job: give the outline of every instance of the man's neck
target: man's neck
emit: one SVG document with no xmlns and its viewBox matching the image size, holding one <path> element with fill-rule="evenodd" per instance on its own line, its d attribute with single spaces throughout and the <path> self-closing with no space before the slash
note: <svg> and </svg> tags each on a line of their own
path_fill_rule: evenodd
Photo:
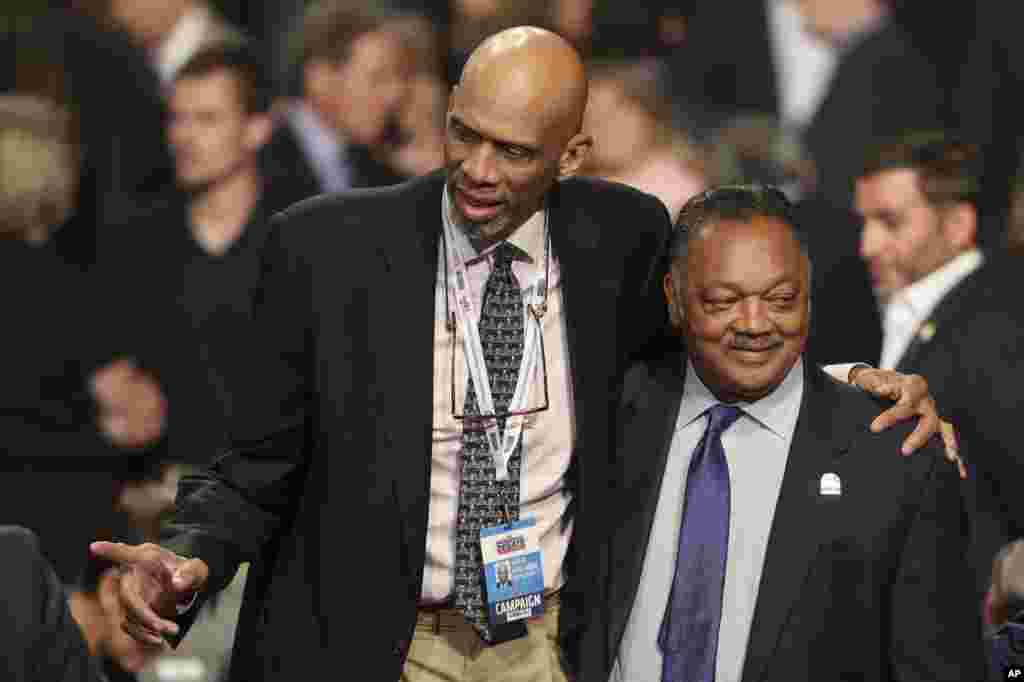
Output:
<svg viewBox="0 0 1024 682">
<path fill-rule="evenodd" d="M 189 205 L 190 225 L 194 236 L 206 252 L 213 254 L 223 254 L 240 237 L 252 213 L 258 202 L 261 191 L 261 179 L 255 169 L 247 169 L 236 173 L 207 189 L 193 198 Z"/>
<path fill-rule="evenodd" d="M 106 619 L 96 598 L 81 591 L 72 592 L 69 598 L 69 608 L 74 619 L 87 644 L 90 655 L 94 657 L 99 655 L 102 641 L 105 636 Z"/>
</svg>

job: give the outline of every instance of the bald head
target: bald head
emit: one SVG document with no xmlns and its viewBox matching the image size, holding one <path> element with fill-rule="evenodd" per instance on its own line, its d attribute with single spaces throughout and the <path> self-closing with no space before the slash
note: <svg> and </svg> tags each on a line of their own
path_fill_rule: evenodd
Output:
<svg viewBox="0 0 1024 682">
<path fill-rule="evenodd" d="M 558 180 L 576 174 L 592 145 L 590 137 L 580 131 L 587 97 L 585 71 L 577 53 L 565 40 L 550 32 L 528 26 L 504 31 L 489 38 L 473 52 L 449 101 L 445 154 L 450 196 L 456 220 L 482 240 L 494 241 L 506 238 L 543 205 L 546 195 Z"/>
<path fill-rule="evenodd" d="M 502 102 L 511 107 L 542 117 L 546 124 L 557 128 L 566 141 L 580 131 L 587 99 L 587 81 L 585 69 L 579 55 L 573 46 L 555 33 L 542 29 L 528 26 L 508 29 L 490 37 L 474 50 L 466 64 L 459 82 L 460 91 Z"/>
</svg>

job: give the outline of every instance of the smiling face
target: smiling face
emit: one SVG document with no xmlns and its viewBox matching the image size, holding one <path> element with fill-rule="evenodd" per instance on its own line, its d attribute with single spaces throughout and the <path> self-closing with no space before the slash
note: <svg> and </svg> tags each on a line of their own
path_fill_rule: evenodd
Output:
<svg viewBox="0 0 1024 682">
<path fill-rule="evenodd" d="M 691 241 L 684 262 L 676 262 L 665 280 L 664 286 L 672 317 L 686 340 L 686 346 L 700 378 L 717 397 L 725 402 L 752 401 L 765 397 L 782 382 L 804 350 L 809 328 L 809 264 L 789 226 L 773 217 L 755 216 L 747 220 L 724 220 L 704 225 Z"/>
</svg>

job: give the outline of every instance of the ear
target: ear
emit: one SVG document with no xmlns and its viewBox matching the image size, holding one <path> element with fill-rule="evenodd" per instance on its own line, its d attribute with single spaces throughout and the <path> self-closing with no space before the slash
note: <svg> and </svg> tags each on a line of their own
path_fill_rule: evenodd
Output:
<svg viewBox="0 0 1024 682">
<path fill-rule="evenodd" d="M 961 202 L 948 209 L 943 225 L 944 234 L 948 242 L 959 251 L 967 250 L 975 246 L 977 227 L 977 215 L 973 206 L 965 202 Z"/>
<path fill-rule="evenodd" d="M 245 142 L 248 148 L 253 151 L 257 151 L 265 145 L 270 139 L 274 130 L 274 122 L 271 115 L 262 113 L 249 116 L 245 132 Z"/>
<path fill-rule="evenodd" d="M 671 269 L 664 275 L 663 282 L 663 289 L 666 299 L 669 314 L 670 322 L 674 329 L 681 330 L 684 324 L 682 302 L 677 299 L 675 284 Z"/>
<path fill-rule="evenodd" d="M 593 145 L 593 140 L 591 136 L 582 132 L 573 136 L 568 143 L 559 160 L 559 178 L 565 178 L 575 175 L 588 157 Z"/>
</svg>

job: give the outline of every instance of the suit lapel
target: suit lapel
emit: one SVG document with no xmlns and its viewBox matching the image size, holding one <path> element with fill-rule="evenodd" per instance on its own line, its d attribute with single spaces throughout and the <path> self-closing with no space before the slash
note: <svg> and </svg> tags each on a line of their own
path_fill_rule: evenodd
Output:
<svg viewBox="0 0 1024 682">
<path fill-rule="evenodd" d="M 805 361 L 805 384 L 801 407 L 772 524 L 741 682 L 754 682 L 763 679 L 767 666 L 773 655 L 792 607 L 796 602 L 812 561 L 816 555 L 826 527 L 820 509 L 820 477 L 824 472 L 835 471 L 833 463 L 847 451 L 857 430 L 855 425 L 836 424 L 834 418 L 838 411 L 838 387 L 834 386 L 821 370 Z"/>
<path fill-rule="evenodd" d="M 976 271 L 961 281 L 955 288 L 942 298 L 936 307 L 916 331 L 910 343 L 897 364 L 897 370 L 902 371 L 913 371 L 914 367 L 919 367 L 922 356 L 926 354 L 931 343 L 956 317 L 962 310 L 962 301 L 968 296 L 976 281 L 975 277 Z"/>
<path fill-rule="evenodd" d="M 393 466 L 394 493 L 403 521 L 403 533 L 412 577 L 424 565 L 425 539 L 428 512 L 432 438 L 435 310 L 438 256 L 441 228 L 440 212 L 444 173 L 436 173 L 410 187 L 408 202 L 397 197 L 393 204 L 404 208 L 395 214 L 397 231 L 409 235 L 408 240 L 396 239 L 382 251 L 385 273 L 379 304 L 383 309 L 376 312 L 377 326 L 383 325 L 387 338 L 394 339 L 392 349 L 379 348 L 388 358 L 377 366 L 382 369 L 378 419 L 382 420 L 385 440 Z M 412 586 L 418 596 L 421 579 Z"/>
<path fill-rule="evenodd" d="M 586 416 L 584 407 L 586 390 L 582 383 L 588 373 L 591 356 L 581 351 L 590 345 L 583 342 L 591 333 L 608 334 L 608 329 L 601 330 L 599 325 L 590 325 L 609 313 L 606 309 L 595 315 L 586 314 L 595 307 L 587 302 L 588 288 L 595 281 L 590 274 L 601 267 L 597 257 L 598 227 L 589 221 L 584 222 L 568 202 L 563 201 L 564 189 L 557 182 L 549 195 L 547 207 L 553 254 L 559 261 L 562 297 L 570 362 L 569 369 L 573 384 L 575 440 L 577 451 L 581 446 Z"/>
<path fill-rule="evenodd" d="M 674 434 L 685 382 L 685 354 L 681 352 L 668 355 L 641 374 L 634 371 L 627 376 L 618 422 L 615 480 L 618 488 L 617 498 L 623 506 L 614 536 L 612 551 L 617 566 L 608 596 L 613 616 L 609 619 L 610 665 L 618 651 L 639 585 L 668 455 Z"/>
</svg>

